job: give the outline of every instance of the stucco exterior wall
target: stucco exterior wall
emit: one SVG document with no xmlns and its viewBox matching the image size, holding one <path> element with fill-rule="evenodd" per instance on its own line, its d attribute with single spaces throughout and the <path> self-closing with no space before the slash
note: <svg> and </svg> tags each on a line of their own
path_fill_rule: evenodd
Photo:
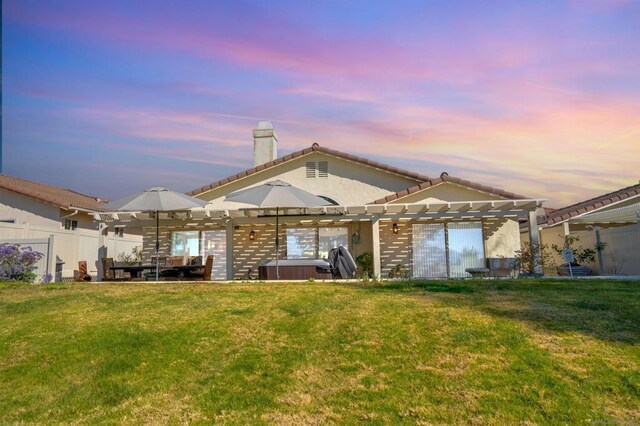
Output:
<svg viewBox="0 0 640 426">
<path fill-rule="evenodd" d="M 228 209 L 247 208 L 246 204 L 224 202 L 224 197 L 229 193 L 242 189 L 278 179 L 315 194 L 330 197 L 341 205 L 364 205 L 390 194 L 414 185 L 419 181 L 379 170 L 322 153 L 315 152 L 271 168 L 215 189 L 195 196 L 201 199 L 211 201 L 210 206 L 214 208 Z M 328 177 L 324 178 L 319 177 L 311 178 L 306 178 L 306 162 L 328 161 Z"/>
<path fill-rule="evenodd" d="M 483 221 L 483 230 L 485 241 L 485 257 L 490 258 L 498 258 L 500 257 L 513 258 L 521 246 L 520 241 L 520 234 L 518 221 L 511 218 L 502 218 L 500 219 Z"/>
<path fill-rule="evenodd" d="M 27 197 L 4 189 L 0 189 L 0 219 L 17 219 L 17 223 L 27 223 L 44 226 L 52 227 L 56 229 L 60 229 L 60 210 L 58 207 L 41 202 L 30 197 Z"/>
<path fill-rule="evenodd" d="M 393 221 L 380 221 L 380 247 L 381 269 L 381 278 L 387 278 L 390 271 L 398 265 L 403 265 L 407 270 L 411 277 L 412 269 L 412 227 L 413 221 L 397 221 L 398 227 L 398 234 L 393 234 Z"/>
<path fill-rule="evenodd" d="M 393 201 L 392 203 L 398 204 L 409 203 L 430 203 L 445 202 L 468 201 L 474 201 L 497 200 L 504 199 L 499 196 L 463 187 L 449 182 L 445 182 L 440 184 L 417 192 Z"/>
</svg>

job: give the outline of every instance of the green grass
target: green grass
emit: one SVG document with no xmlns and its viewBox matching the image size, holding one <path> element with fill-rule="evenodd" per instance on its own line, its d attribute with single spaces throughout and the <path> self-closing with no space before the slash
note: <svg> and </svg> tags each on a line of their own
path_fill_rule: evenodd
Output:
<svg viewBox="0 0 640 426">
<path fill-rule="evenodd" d="M 0 423 L 223 423 L 232 424 L 265 423 L 292 424 L 369 422 L 373 423 L 606 424 L 640 423 L 640 282 L 623 281 L 522 281 L 407 282 L 380 284 L 292 283 L 284 284 L 64 284 L 38 285 L 0 284 Z"/>
</svg>

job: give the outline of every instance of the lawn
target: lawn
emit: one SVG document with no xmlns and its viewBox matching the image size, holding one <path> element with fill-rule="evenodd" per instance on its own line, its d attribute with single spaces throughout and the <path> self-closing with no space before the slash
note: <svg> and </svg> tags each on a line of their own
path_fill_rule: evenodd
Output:
<svg viewBox="0 0 640 426">
<path fill-rule="evenodd" d="M 216 423 L 237 424 L 258 423 L 301 424 L 369 422 L 373 423 L 542 424 L 575 423 L 640 424 L 640 282 L 588 280 L 578 281 L 503 281 L 411 282 L 379 284 L 297 283 L 207 284 L 70 284 L 26 285 L 0 283 L 0 423 Z"/>
</svg>

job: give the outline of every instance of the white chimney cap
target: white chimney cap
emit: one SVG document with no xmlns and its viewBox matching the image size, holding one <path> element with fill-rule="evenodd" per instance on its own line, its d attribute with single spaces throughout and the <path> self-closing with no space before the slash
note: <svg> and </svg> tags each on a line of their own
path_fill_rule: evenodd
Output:
<svg viewBox="0 0 640 426">
<path fill-rule="evenodd" d="M 273 129 L 273 125 L 271 122 L 271 121 L 266 120 L 262 120 L 258 122 L 257 129 Z"/>
</svg>

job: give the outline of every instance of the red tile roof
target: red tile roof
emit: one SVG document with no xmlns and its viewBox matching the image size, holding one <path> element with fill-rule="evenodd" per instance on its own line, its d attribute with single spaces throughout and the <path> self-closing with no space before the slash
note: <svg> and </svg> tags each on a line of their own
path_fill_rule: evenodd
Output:
<svg viewBox="0 0 640 426">
<path fill-rule="evenodd" d="M 640 195 L 640 184 L 629 186 L 594 198 L 577 203 L 555 210 L 547 215 L 547 224 L 552 225 L 582 214 L 634 196 Z"/>
<path fill-rule="evenodd" d="M 220 180 L 191 191 L 188 195 L 194 196 L 222 186 L 245 177 L 276 166 L 314 152 L 318 152 L 333 156 L 382 170 L 391 173 L 403 176 L 419 182 L 428 181 L 428 177 L 423 175 L 374 161 L 361 157 L 349 154 L 314 144 L 312 147 L 303 149 L 274 160 Z"/>
<path fill-rule="evenodd" d="M 94 211 L 103 211 L 104 201 L 98 198 L 59 187 L 31 181 L 11 176 L 4 174 L 0 174 L 0 187 L 13 192 L 26 196 L 31 197 L 43 202 L 67 209 L 79 208 Z"/>
</svg>

